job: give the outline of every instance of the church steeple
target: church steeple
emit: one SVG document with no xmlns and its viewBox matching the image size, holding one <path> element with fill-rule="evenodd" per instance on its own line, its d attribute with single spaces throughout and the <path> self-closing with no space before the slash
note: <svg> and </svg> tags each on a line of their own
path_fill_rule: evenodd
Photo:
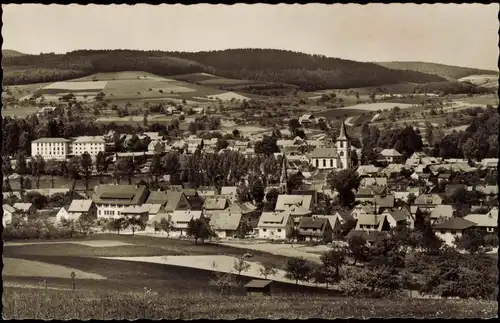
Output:
<svg viewBox="0 0 500 323">
<path fill-rule="evenodd" d="M 349 138 L 348 138 L 345 124 L 345 120 L 343 120 L 341 125 L 340 134 L 337 140 L 349 140 Z"/>
<path fill-rule="evenodd" d="M 283 158 L 281 170 L 280 184 L 281 192 L 287 194 L 287 183 L 288 179 L 287 172 L 287 161 L 286 156 L 287 155 L 283 154 Z"/>
</svg>

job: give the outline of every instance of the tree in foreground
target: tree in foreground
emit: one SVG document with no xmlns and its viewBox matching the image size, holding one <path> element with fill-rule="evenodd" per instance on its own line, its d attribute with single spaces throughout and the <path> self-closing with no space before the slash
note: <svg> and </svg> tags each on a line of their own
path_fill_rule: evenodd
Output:
<svg viewBox="0 0 500 323">
<path fill-rule="evenodd" d="M 339 249 L 332 249 L 322 254 L 320 258 L 322 262 L 323 271 L 323 275 L 330 276 L 330 273 L 334 273 L 333 279 L 329 279 L 332 277 L 324 277 L 326 283 L 337 282 L 340 280 L 340 271 L 341 267 L 345 264 L 346 258 L 346 251 L 343 249 L 337 248 Z"/>
<path fill-rule="evenodd" d="M 250 264 L 246 261 L 244 256 L 242 256 L 240 257 L 234 261 L 233 265 L 233 269 L 238 273 L 238 277 L 239 275 L 240 277 L 242 272 L 247 272 L 250 268 Z"/>
<path fill-rule="evenodd" d="M 277 266 L 270 262 L 266 262 L 259 268 L 260 274 L 265 278 L 263 279 L 267 279 L 268 276 L 276 276 L 278 272 L 277 267 Z"/>
<path fill-rule="evenodd" d="M 195 244 L 197 244 L 199 238 L 202 242 L 203 244 L 204 240 L 209 238 L 214 235 L 213 234 L 208 224 L 204 218 L 194 220 L 193 218 L 188 224 L 187 232 L 186 233 L 188 237 L 193 237 L 195 240 Z"/>
<path fill-rule="evenodd" d="M 286 267 L 285 272 L 286 270 L 285 278 L 289 279 L 294 280 L 298 289 L 298 282 L 300 281 L 304 282 L 308 282 L 311 278 L 314 268 L 312 263 L 304 258 L 300 257 L 301 258 L 293 258 L 289 259 L 286 263 Z"/>
<path fill-rule="evenodd" d="M 218 266 L 215 260 L 212 264 L 213 276 L 211 282 L 219 288 L 220 288 L 220 295 L 223 295 L 227 290 L 238 284 L 237 283 L 236 280 L 232 273 L 232 272 L 227 273 L 218 270 Z"/>
<path fill-rule="evenodd" d="M 366 240 L 361 236 L 356 236 L 356 235 L 349 238 L 348 241 L 349 252 L 350 254 L 354 259 L 354 265 L 359 262 L 367 262 L 369 258 L 369 250 L 366 244 Z"/>
</svg>

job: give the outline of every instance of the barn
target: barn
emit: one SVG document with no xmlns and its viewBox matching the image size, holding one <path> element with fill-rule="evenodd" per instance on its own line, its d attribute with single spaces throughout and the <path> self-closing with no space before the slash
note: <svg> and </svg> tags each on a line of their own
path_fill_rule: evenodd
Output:
<svg viewBox="0 0 500 323">
<path fill-rule="evenodd" d="M 247 284 L 245 285 L 246 291 L 246 295 L 249 296 L 271 296 L 272 292 L 271 285 L 272 287 L 272 281 L 266 280 L 252 280 Z"/>
</svg>

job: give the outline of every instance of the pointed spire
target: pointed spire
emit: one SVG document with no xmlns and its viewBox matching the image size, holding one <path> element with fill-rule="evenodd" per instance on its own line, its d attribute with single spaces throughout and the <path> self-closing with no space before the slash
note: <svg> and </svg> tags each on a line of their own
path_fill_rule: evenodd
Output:
<svg viewBox="0 0 500 323">
<path fill-rule="evenodd" d="M 342 123 L 339 138 L 338 136 L 337 140 L 349 140 L 349 138 L 348 138 L 345 124 L 345 120 L 342 120 Z"/>
<path fill-rule="evenodd" d="M 286 156 L 287 155 L 283 154 L 283 160 L 281 170 L 281 172 L 280 185 L 285 194 L 287 191 L 287 179 L 288 181 L 287 174 L 287 161 Z"/>
</svg>

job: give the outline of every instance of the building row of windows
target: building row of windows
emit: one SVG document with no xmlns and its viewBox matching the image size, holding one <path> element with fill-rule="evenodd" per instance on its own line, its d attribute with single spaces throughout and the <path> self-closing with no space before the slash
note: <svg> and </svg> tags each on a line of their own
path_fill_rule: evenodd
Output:
<svg viewBox="0 0 500 323">
<path fill-rule="evenodd" d="M 265 228 L 261 230 L 264 232 L 267 232 L 267 229 Z M 282 229 L 277 229 L 277 232 L 282 232 Z"/>
</svg>

